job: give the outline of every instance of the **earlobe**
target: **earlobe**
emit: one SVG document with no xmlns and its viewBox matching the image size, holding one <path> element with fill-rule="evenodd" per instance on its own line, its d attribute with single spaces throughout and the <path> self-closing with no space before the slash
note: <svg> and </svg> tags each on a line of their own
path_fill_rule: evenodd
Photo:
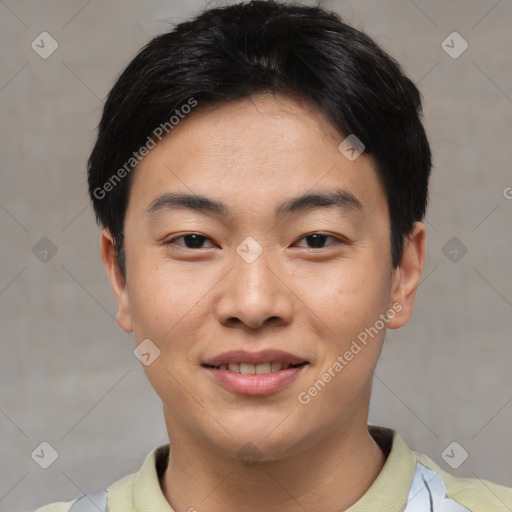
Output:
<svg viewBox="0 0 512 512">
<path fill-rule="evenodd" d="M 412 234 L 405 240 L 404 249 L 400 263 L 394 273 L 392 294 L 391 299 L 391 305 L 395 305 L 396 316 L 388 321 L 387 328 L 394 329 L 401 327 L 407 323 L 412 314 L 415 296 L 420 283 L 425 261 L 425 242 L 426 232 L 425 225 L 421 222 L 416 222 Z"/>
<path fill-rule="evenodd" d="M 108 275 L 117 305 L 118 309 L 116 317 L 119 326 L 128 333 L 133 331 L 132 319 L 130 310 L 128 293 L 125 279 L 121 272 L 117 263 L 116 256 L 115 246 L 113 238 L 108 229 L 104 229 L 101 236 L 101 255 L 102 261 Z"/>
</svg>

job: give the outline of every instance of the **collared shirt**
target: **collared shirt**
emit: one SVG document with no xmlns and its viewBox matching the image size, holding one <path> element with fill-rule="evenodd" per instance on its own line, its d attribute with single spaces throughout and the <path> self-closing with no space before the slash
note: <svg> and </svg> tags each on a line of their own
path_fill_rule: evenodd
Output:
<svg viewBox="0 0 512 512">
<path fill-rule="evenodd" d="M 512 512 L 512 489 L 483 480 L 464 478 L 457 478 L 444 471 L 425 455 L 411 451 L 399 434 L 393 430 L 381 427 L 369 426 L 369 432 L 387 456 L 384 466 L 376 479 L 363 496 L 345 512 Z M 146 458 L 140 470 L 119 480 L 108 487 L 108 512 L 174 512 L 161 489 L 160 480 L 166 467 L 169 455 L 169 443 L 154 449 Z M 74 502 L 52 504 L 39 509 L 35 512 L 68 512 Z"/>
</svg>

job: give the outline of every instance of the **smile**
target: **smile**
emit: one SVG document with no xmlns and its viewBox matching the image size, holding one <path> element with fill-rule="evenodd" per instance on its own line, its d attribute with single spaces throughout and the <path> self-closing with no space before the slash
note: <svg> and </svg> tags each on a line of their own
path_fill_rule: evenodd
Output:
<svg viewBox="0 0 512 512">
<path fill-rule="evenodd" d="M 244 375 L 264 375 L 277 372 L 291 368 L 296 368 L 306 365 L 306 362 L 295 364 L 284 363 L 280 361 L 273 361 L 271 362 L 257 364 L 245 363 L 236 363 L 222 364 L 218 366 L 213 366 L 205 365 L 207 367 L 223 371 L 228 371 Z"/>
<path fill-rule="evenodd" d="M 202 366 L 218 385 L 234 394 L 248 396 L 263 396 L 279 392 L 291 384 L 305 369 L 310 363 L 302 357 L 279 350 L 269 349 L 256 352 L 251 352 L 244 350 L 225 352 L 203 362 Z"/>
</svg>

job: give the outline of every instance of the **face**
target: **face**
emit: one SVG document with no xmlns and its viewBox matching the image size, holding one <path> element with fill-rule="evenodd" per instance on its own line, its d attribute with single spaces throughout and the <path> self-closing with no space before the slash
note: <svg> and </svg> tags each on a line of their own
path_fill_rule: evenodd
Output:
<svg viewBox="0 0 512 512">
<path fill-rule="evenodd" d="M 118 322 L 123 329 L 132 332 L 146 354 L 145 373 L 162 401 L 170 436 L 185 438 L 234 457 L 250 443 L 256 446 L 262 457 L 270 460 L 307 450 L 330 436 L 366 428 L 372 373 L 380 353 L 386 327 L 398 328 L 408 320 L 423 265 L 424 226 L 419 223 L 407 244 L 400 267 L 391 268 L 390 225 L 386 198 L 371 159 L 364 153 L 352 162 L 337 148 L 345 137 L 337 134 L 315 109 L 284 96 L 260 95 L 253 98 L 194 112 L 144 158 L 134 174 L 125 221 L 126 281 L 116 268 L 112 239 L 106 230 L 102 238 L 102 254 L 118 304 Z"/>
</svg>

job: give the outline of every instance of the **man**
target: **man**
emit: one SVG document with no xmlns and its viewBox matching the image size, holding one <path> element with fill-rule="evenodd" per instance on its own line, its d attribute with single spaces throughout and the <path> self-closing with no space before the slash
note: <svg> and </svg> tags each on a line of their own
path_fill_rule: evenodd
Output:
<svg viewBox="0 0 512 512">
<path fill-rule="evenodd" d="M 431 164 L 430 148 L 420 119 L 421 95 L 395 62 L 366 36 L 323 9 L 263 0 L 211 9 L 151 41 L 126 68 L 108 96 L 89 166 L 89 190 L 98 220 L 102 225 L 101 254 L 118 306 L 117 322 L 124 331 L 133 332 L 145 373 L 162 402 L 170 443 L 152 450 L 138 473 L 124 477 L 96 495 L 45 507 L 41 511 L 179 512 L 260 511 L 490 512 L 512 510 L 512 490 L 485 481 L 454 478 L 440 469 L 430 458 L 410 451 L 396 431 L 367 425 L 372 378 L 387 329 L 398 329 L 409 320 L 425 260 L 425 213 Z"/>
</svg>

